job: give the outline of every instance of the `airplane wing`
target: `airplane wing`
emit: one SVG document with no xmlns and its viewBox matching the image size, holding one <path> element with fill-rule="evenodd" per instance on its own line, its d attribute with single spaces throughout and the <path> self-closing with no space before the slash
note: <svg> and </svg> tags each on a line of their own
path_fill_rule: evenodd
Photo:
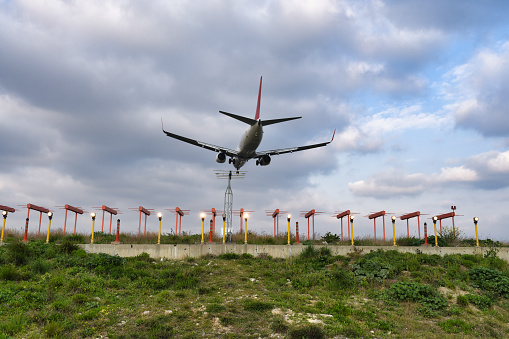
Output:
<svg viewBox="0 0 509 339">
<path fill-rule="evenodd" d="M 217 152 L 222 152 L 231 157 L 236 156 L 238 152 L 235 150 L 223 147 L 210 144 L 199 141 L 182 136 L 169 132 L 165 131 L 163 127 L 163 132 L 168 136 L 179 140 L 193 145 Z"/>
<path fill-rule="evenodd" d="M 303 146 L 289 148 L 279 149 L 264 151 L 256 152 L 253 158 L 259 157 L 265 155 L 269 155 L 269 156 L 295 152 L 300 151 L 316 148 L 325 146 L 332 142 L 334 138 L 335 133 L 335 129 L 332 137 L 330 141 L 321 143 Z"/>
</svg>

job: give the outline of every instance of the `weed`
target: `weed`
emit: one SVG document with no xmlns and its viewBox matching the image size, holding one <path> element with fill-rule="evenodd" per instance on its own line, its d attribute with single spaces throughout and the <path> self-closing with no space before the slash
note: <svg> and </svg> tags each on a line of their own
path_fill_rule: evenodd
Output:
<svg viewBox="0 0 509 339">
<path fill-rule="evenodd" d="M 10 265 L 7 265 L 0 268 L 0 280 L 12 281 L 16 281 L 21 279 L 22 276 L 18 269 L 14 266 Z"/>
<path fill-rule="evenodd" d="M 217 313 L 221 312 L 225 310 L 225 306 L 221 304 L 213 303 L 208 305 L 207 304 L 206 310 L 207 312 L 212 313 Z"/>
<path fill-rule="evenodd" d="M 418 302 L 427 308 L 431 310 L 439 310 L 445 308 L 447 305 L 447 300 L 442 296 L 434 289 L 429 286 L 418 283 L 412 282 L 397 282 L 392 285 L 389 289 L 389 293 L 394 299 L 402 301 L 407 301 Z"/>
<path fill-rule="evenodd" d="M 263 302 L 258 300 L 252 299 L 245 299 L 243 303 L 243 306 L 246 311 L 262 312 L 270 310 L 274 308 L 274 305 L 271 303 Z"/>
<path fill-rule="evenodd" d="M 289 327 L 283 317 L 279 316 L 272 321 L 272 322 L 270 326 L 272 330 L 278 333 L 285 333 L 288 331 Z"/>
<path fill-rule="evenodd" d="M 227 260 L 231 260 L 240 259 L 240 255 L 239 255 L 235 253 L 223 253 L 225 254 L 221 254 L 217 257 L 220 259 Z"/>
<path fill-rule="evenodd" d="M 448 319 L 446 320 L 437 324 L 447 333 L 458 333 L 462 332 L 469 335 L 471 328 L 472 330 L 473 326 L 460 319 Z"/>
<path fill-rule="evenodd" d="M 325 338 L 325 333 L 322 328 L 314 324 L 308 324 L 310 325 L 306 325 L 290 329 L 288 332 L 288 337 L 292 339 L 318 339 Z"/>
</svg>

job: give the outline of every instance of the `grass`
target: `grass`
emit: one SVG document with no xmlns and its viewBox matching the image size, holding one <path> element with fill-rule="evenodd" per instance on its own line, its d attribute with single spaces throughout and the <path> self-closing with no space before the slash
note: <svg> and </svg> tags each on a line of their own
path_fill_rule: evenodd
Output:
<svg viewBox="0 0 509 339">
<path fill-rule="evenodd" d="M 238 255 L 209 256 L 178 261 L 157 260 L 145 254 L 132 258 L 87 253 L 74 244 L 82 239 L 74 236 L 63 236 L 48 244 L 37 240 L 24 244 L 13 238 L 0 249 L 0 338 L 101 338 L 197 338 L 265 338 L 273 336 L 288 338 L 320 338 L 343 337 L 353 338 L 414 337 L 509 337 L 509 270 L 507 262 L 496 258 L 496 251 L 480 255 L 433 255 L 375 251 L 365 255 L 333 256 L 327 248 L 306 247 L 300 256 L 288 260 Z"/>
</svg>

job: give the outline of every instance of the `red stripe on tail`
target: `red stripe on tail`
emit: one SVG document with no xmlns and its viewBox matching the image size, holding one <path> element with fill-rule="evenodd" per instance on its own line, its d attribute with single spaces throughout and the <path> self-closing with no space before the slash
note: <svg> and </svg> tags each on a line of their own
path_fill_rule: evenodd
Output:
<svg viewBox="0 0 509 339">
<path fill-rule="evenodd" d="M 260 106 L 261 96 L 262 80 L 262 76 L 260 79 L 260 84 L 258 97 L 257 106 L 255 117 L 255 120 L 258 120 L 260 115 Z"/>
</svg>

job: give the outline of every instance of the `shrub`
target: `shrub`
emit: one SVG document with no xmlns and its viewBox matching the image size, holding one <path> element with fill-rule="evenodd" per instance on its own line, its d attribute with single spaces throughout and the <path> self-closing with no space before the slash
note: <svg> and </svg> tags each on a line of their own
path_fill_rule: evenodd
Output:
<svg viewBox="0 0 509 339">
<path fill-rule="evenodd" d="M 472 304 L 481 310 L 485 310 L 489 308 L 494 304 L 493 300 L 489 297 L 485 295 L 477 295 L 469 294 L 464 296 L 466 297 L 466 298 L 469 303 Z"/>
<path fill-rule="evenodd" d="M 59 249 L 61 253 L 70 254 L 74 251 L 75 251 L 81 248 L 71 240 L 69 238 L 65 238 L 67 239 L 64 239 Z"/>
<path fill-rule="evenodd" d="M 417 302 L 429 309 L 434 310 L 439 310 L 445 308 L 447 305 L 447 300 L 434 289 L 430 286 L 414 282 L 397 282 L 390 286 L 388 293 L 395 299 L 401 301 L 406 301 Z"/>
<path fill-rule="evenodd" d="M 327 242 L 328 243 L 333 244 L 331 243 L 336 243 L 340 241 L 340 236 L 339 236 L 336 234 L 332 234 L 331 232 L 327 232 L 322 238 L 322 240 Z"/>
<path fill-rule="evenodd" d="M 11 265 L 7 265 L 0 268 L 0 280 L 12 281 L 16 281 L 21 280 L 22 275 L 16 267 Z"/>
<path fill-rule="evenodd" d="M 467 306 L 469 304 L 469 300 L 467 296 L 463 295 L 458 295 L 457 298 L 457 304 L 461 306 Z"/>
<path fill-rule="evenodd" d="M 48 272 L 51 268 L 51 263 L 43 259 L 39 258 L 38 259 L 32 262 L 30 266 L 31 270 L 36 273 L 40 274 L 44 274 Z"/>
<path fill-rule="evenodd" d="M 258 300 L 250 299 L 245 299 L 243 303 L 243 306 L 246 311 L 262 312 L 270 310 L 274 308 L 273 304 L 271 303 L 263 302 Z"/>
<path fill-rule="evenodd" d="M 217 257 L 220 259 L 229 260 L 240 259 L 240 255 L 239 255 L 235 253 L 223 253 L 225 254 L 221 254 Z"/>
<path fill-rule="evenodd" d="M 458 333 L 463 332 L 467 335 L 469 333 L 473 326 L 460 319 L 448 319 L 444 321 L 437 324 L 447 333 Z"/>
<path fill-rule="evenodd" d="M 501 296 L 505 297 L 509 297 L 509 277 L 505 276 L 499 271 L 484 267 L 479 266 L 472 269 L 469 273 L 470 278 L 473 283 L 478 287 L 484 290 L 489 291 Z"/>
<path fill-rule="evenodd" d="M 289 327 L 283 317 L 279 316 L 272 322 L 270 326 L 272 330 L 278 333 L 285 333 L 287 332 Z"/>
<path fill-rule="evenodd" d="M 17 266 L 25 265 L 28 261 L 29 255 L 29 249 L 26 244 L 16 241 L 6 245 L 6 262 Z"/>
<path fill-rule="evenodd" d="M 225 310 L 225 306 L 221 304 L 216 303 L 212 303 L 212 304 L 207 305 L 206 310 L 206 312 L 212 313 L 216 313 L 221 312 Z"/>
<path fill-rule="evenodd" d="M 299 327 L 293 328 L 288 331 L 288 337 L 292 339 L 318 339 L 325 338 L 325 334 L 322 328 L 314 324 L 308 324 L 310 325 L 306 325 Z"/>
<path fill-rule="evenodd" d="M 338 268 L 333 271 L 327 271 L 327 275 L 328 275 L 330 279 L 329 282 L 330 287 L 336 288 L 339 289 L 349 289 L 353 287 L 355 282 L 353 273 L 352 272 L 343 270 L 339 268 Z"/>
<path fill-rule="evenodd" d="M 378 281 L 382 281 L 385 279 L 397 276 L 405 267 L 406 258 L 405 255 L 396 251 L 385 251 L 379 250 L 367 254 L 356 261 L 352 266 L 352 272 L 356 278 Z"/>
</svg>

